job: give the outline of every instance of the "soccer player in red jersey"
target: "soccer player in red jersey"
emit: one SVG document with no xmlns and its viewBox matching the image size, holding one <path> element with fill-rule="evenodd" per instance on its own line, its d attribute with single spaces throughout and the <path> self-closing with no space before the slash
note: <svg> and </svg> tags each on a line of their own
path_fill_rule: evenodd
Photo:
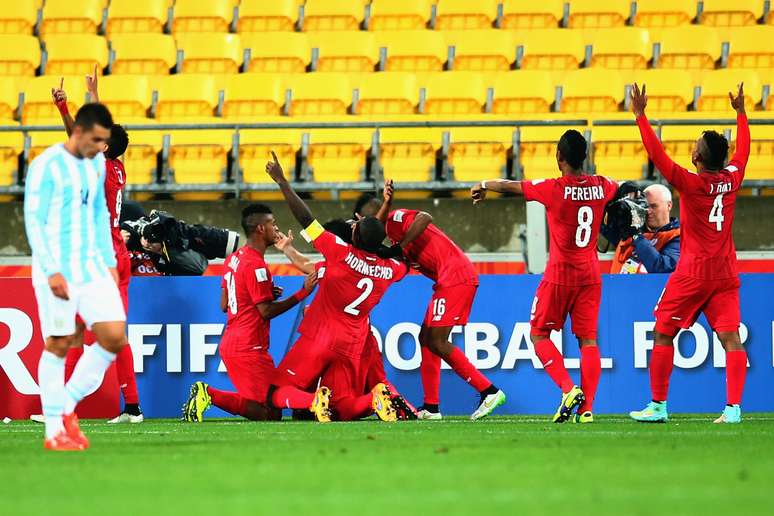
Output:
<svg viewBox="0 0 774 516">
<path fill-rule="evenodd" d="M 281 411 L 272 408 L 267 405 L 267 393 L 276 368 L 269 352 L 270 320 L 294 307 L 313 290 L 317 282 L 316 274 L 307 275 L 303 288 L 291 296 L 279 301 L 275 300 L 281 293 L 273 286 L 271 273 L 264 259 L 265 250 L 277 240 L 278 230 L 275 219 L 269 207 L 262 204 L 252 204 L 243 209 L 241 224 L 247 238 L 247 244 L 225 259 L 220 306 L 227 315 L 227 323 L 219 347 L 219 353 L 229 377 L 238 392 L 228 392 L 216 389 L 200 381 L 192 385 L 189 398 L 183 407 L 183 419 L 192 422 L 202 422 L 204 413 L 211 404 L 235 415 L 239 415 L 252 420 L 275 420 L 281 418 Z"/>
<path fill-rule="evenodd" d="M 736 97 L 729 92 L 730 104 L 737 114 L 737 137 L 735 153 L 727 165 L 728 141 L 715 131 L 704 131 L 697 141 L 692 154 L 692 163 L 697 169 L 696 175 L 674 163 L 667 155 L 645 116 L 647 101 L 645 84 L 641 90 L 635 83 L 632 92 L 632 106 L 644 145 L 650 158 L 666 180 L 680 193 L 680 211 L 682 228 L 681 255 L 675 271 L 670 277 L 654 311 L 656 318 L 653 350 L 649 366 L 652 400 L 643 410 L 629 413 L 636 421 L 667 422 L 667 395 L 674 354 L 674 338 L 680 329 L 690 327 L 702 311 L 726 350 L 726 383 L 727 403 L 722 414 L 714 423 L 741 423 L 740 406 L 747 368 L 747 356 L 738 331 L 740 324 L 739 282 L 735 248 L 732 235 L 736 195 L 743 181 L 750 150 L 750 134 L 745 110 L 743 85 L 739 85 Z"/>
<path fill-rule="evenodd" d="M 128 136 L 122 125 L 114 124 L 111 128 L 111 136 L 103 152 L 106 159 L 105 194 L 110 215 L 111 233 L 117 264 L 119 279 L 119 289 L 126 313 L 128 314 L 128 290 L 131 273 L 131 260 L 119 227 L 119 220 L 126 177 L 125 168 L 119 158 L 124 154 L 128 145 Z M 141 423 L 144 419 L 139 404 L 139 398 L 134 370 L 133 354 L 130 346 L 126 345 L 119 352 L 115 360 L 119 384 L 124 400 L 124 409 L 117 417 L 107 422 L 111 423 Z M 82 344 L 76 347 L 71 347 L 67 354 L 66 365 L 66 375 L 71 374 L 83 353 L 83 344 L 92 344 L 96 341 L 93 333 L 83 328 L 83 324 L 79 322 L 76 340 Z M 67 97 L 63 87 L 63 77 L 58 88 L 52 88 L 52 97 L 64 123 L 67 134 L 71 134 L 74 122 L 67 106 Z M 99 102 L 98 91 L 98 71 L 95 65 L 94 75 L 85 76 L 87 89 L 93 102 Z"/>
<path fill-rule="evenodd" d="M 352 228 L 352 244 L 348 244 L 323 228 L 313 216 L 307 205 L 297 195 L 287 180 L 276 156 L 272 153 L 273 161 L 267 162 L 266 171 L 278 185 L 294 216 L 304 229 L 303 234 L 324 257 L 326 266 L 319 271 L 320 288 L 312 301 L 298 330 L 301 335 L 278 366 L 271 399 L 274 406 L 295 409 L 312 405 L 319 421 L 329 421 L 330 389 L 326 386 L 319 387 L 315 393 L 305 392 L 323 374 L 337 377 L 336 383 L 346 392 L 333 392 L 339 414 L 345 413 L 351 419 L 375 412 L 381 420 L 395 421 L 398 417 L 390 398 L 390 389 L 383 382 L 375 386 L 371 393 L 364 395 L 356 390 L 361 358 L 366 338 L 370 330 L 369 315 L 391 284 L 403 278 L 407 272 L 406 264 L 383 255 L 390 250 L 382 245 L 385 235 L 384 226 L 374 216 L 358 221 Z"/>
<path fill-rule="evenodd" d="M 546 207 L 550 238 L 549 257 L 545 272 L 536 292 L 531 311 L 531 339 L 536 354 L 551 378 L 562 390 L 562 400 L 552 421 L 561 423 L 570 419 L 577 408 L 573 421 L 587 423 L 593 422 L 592 407 L 601 371 L 601 361 L 597 341 L 597 321 L 601 295 L 601 280 L 596 245 L 605 206 L 615 195 L 619 185 L 606 177 L 585 174 L 582 168 L 587 152 L 587 143 L 579 131 L 569 130 L 559 140 L 556 157 L 562 177 L 530 181 L 486 180 L 470 189 L 474 204 L 484 200 L 488 190 L 523 195 L 525 199 L 539 202 Z M 561 330 L 569 313 L 573 332 L 578 339 L 581 352 L 581 388 L 574 384 L 564 365 L 564 359 L 559 351 L 549 339 L 551 332 Z"/>
<path fill-rule="evenodd" d="M 464 352 L 449 342 L 449 337 L 454 326 L 467 324 L 478 284 L 478 278 L 473 265 L 461 249 L 432 222 L 432 216 L 425 212 L 402 209 L 391 211 L 394 188 L 392 181 L 388 179 L 385 183 L 383 203 L 379 207 L 377 202 L 359 202 L 355 209 L 357 215 L 371 214 L 378 206 L 376 217 L 385 222 L 387 235 L 396 247 L 400 248 L 407 260 L 416 265 L 421 273 L 434 281 L 433 295 L 428 306 L 419 336 L 422 355 L 420 370 L 424 393 L 424 403 L 419 412 L 420 419 L 441 419 L 439 400 L 441 359 L 445 360 L 459 377 L 471 385 L 480 395 L 480 404 L 470 417 L 472 421 L 485 417 L 507 400 L 505 394 L 495 386 L 469 361 Z"/>
</svg>

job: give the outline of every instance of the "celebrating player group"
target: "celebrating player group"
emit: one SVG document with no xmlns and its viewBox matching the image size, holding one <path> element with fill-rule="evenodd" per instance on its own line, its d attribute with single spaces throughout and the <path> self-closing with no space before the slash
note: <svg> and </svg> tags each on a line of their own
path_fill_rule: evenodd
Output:
<svg viewBox="0 0 774 516">
<path fill-rule="evenodd" d="M 485 377 L 449 339 L 453 327 L 467 323 L 479 284 L 475 268 L 460 248 L 423 212 L 393 207 L 394 183 L 385 181 L 383 199 L 365 196 L 356 204 L 352 219 L 320 222 L 294 190 L 274 152 L 265 171 L 278 186 L 305 239 L 323 256 L 317 263 L 294 249 L 292 230 L 283 235 L 269 207 L 256 203 L 242 210 L 241 224 L 248 242 L 225 260 L 220 305 L 228 321 L 218 350 L 236 391 L 227 392 L 196 381 L 183 408 L 183 420 L 199 423 L 211 405 L 251 420 L 279 420 L 283 409 L 293 409 L 294 417 L 322 422 L 358 420 L 375 414 L 380 420 L 442 419 L 440 404 L 441 359 L 480 395 L 470 420 L 487 417 L 506 401 L 506 394 Z M 114 124 L 107 107 L 95 102 L 84 105 L 72 120 L 62 84 L 51 92 L 68 130 L 67 142 L 49 148 L 31 164 L 25 187 L 25 223 L 33 257 L 33 280 L 45 345 L 38 371 L 45 428 L 44 448 L 60 451 L 85 450 L 89 444 L 75 417 L 75 406 L 101 383 L 106 368 L 118 358 L 126 409 L 114 422 L 142 421 L 125 333 L 127 298 L 126 250 L 117 227 L 125 175 L 119 158 L 129 142 L 122 127 Z M 705 131 L 697 140 L 691 159 L 697 173 L 689 172 L 669 159 L 645 116 L 646 88 L 634 84 L 630 101 L 647 153 L 662 175 L 681 195 L 682 234 L 680 259 L 655 307 L 655 343 L 650 362 L 651 401 L 641 410 L 629 413 L 636 422 L 664 422 L 668 420 L 667 395 L 674 354 L 674 339 L 681 328 L 689 328 L 703 311 L 726 351 L 727 400 L 717 423 L 738 423 L 748 357 L 740 340 L 739 284 L 732 232 L 736 194 L 743 181 L 750 144 L 742 84 L 729 100 L 737 115 L 737 149 L 727 165 L 728 141 L 715 131 Z M 550 233 L 549 261 L 530 308 L 531 340 L 543 368 L 562 392 L 553 422 L 593 423 L 593 405 L 602 369 L 596 331 L 602 289 L 596 244 L 606 206 L 618 193 L 618 183 L 583 171 L 588 146 L 580 132 L 569 130 L 558 141 L 556 157 L 560 178 L 526 181 L 487 179 L 470 189 L 474 205 L 486 201 L 489 191 L 519 195 L 545 205 Z M 368 318 L 392 284 L 401 280 L 413 268 L 434 282 L 420 333 L 423 404 L 416 410 L 388 379 Z M 270 320 L 303 302 L 316 290 L 298 329 L 300 336 L 277 366 L 269 353 Z M 274 283 L 264 255 L 270 245 L 280 249 L 306 277 L 301 289 L 286 298 Z M 579 386 L 568 374 L 561 354 L 548 337 L 562 328 L 568 315 L 580 347 L 581 371 Z M 94 335 L 88 352 L 80 353 L 84 325 Z M 65 356 L 75 365 L 70 379 L 65 383 Z M 96 100 L 96 73 L 86 83 Z"/>
</svg>

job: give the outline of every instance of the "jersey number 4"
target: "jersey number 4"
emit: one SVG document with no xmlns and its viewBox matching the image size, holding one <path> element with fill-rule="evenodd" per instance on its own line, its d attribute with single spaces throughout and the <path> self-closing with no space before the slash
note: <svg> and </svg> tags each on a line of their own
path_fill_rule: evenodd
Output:
<svg viewBox="0 0 774 516">
<path fill-rule="evenodd" d="M 227 288 L 228 306 L 231 314 L 236 315 L 238 307 L 237 306 L 236 292 L 235 279 L 232 274 L 233 273 L 229 272 L 224 275 L 226 282 Z"/>
<path fill-rule="evenodd" d="M 364 291 L 351 303 L 344 308 L 344 311 L 349 314 L 356 316 L 360 314 L 360 310 L 356 308 L 366 300 L 373 290 L 373 281 L 369 278 L 362 278 L 357 284 L 357 288 Z"/>
<path fill-rule="evenodd" d="M 709 215 L 708 221 L 711 223 L 715 222 L 715 228 L 719 233 L 722 229 L 722 222 L 724 221 L 723 210 L 723 204 L 722 200 L 724 194 L 718 194 L 715 198 L 712 208 Z"/>
<path fill-rule="evenodd" d="M 590 206 L 583 206 L 578 210 L 577 219 L 578 225 L 575 237 L 575 243 L 577 247 L 582 248 L 587 246 L 590 241 L 592 232 L 593 212 Z"/>
</svg>

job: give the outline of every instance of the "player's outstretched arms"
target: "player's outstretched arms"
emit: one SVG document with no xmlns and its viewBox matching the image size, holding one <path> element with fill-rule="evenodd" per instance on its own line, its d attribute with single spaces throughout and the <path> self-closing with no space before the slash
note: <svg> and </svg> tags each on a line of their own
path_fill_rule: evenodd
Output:
<svg viewBox="0 0 774 516">
<path fill-rule="evenodd" d="M 383 197 L 383 202 L 379 210 L 376 215 L 376 218 L 385 224 L 387 220 L 389 212 L 392 208 L 392 204 L 394 191 L 394 184 L 392 179 L 387 179 L 384 184 Z"/>
<path fill-rule="evenodd" d="M 285 198 L 292 213 L 296 219 L 303 228 L 309 227 L 315 220 L 309 208 L 306 204 L 297 194 L 284 176 L 284 171 L 279 163 L 275 153 L 271 151 L 273 161 L 269 161 L 266 165 L 266 172 L 278 185 L 282 193 Z"/>
<path fill-rule="evenodd" d="M 293 295 L 282 300 L 276 301 L 265 302 L 257 304 L 258 311 L 264 320 L 268 320 L 278 316 L 284 313 L 296 305 L 310 294 L 317 286 L 319 279 L 316 271 L 306 276 L 303 287 Z"/>
<path fill-rule="evenodd" d="M 403 239 L 398 244 L 401 248 L 405 248 L 407 246 L 422 234 L 428 226 L 432 223 L 433 219 L 432 215 L 424 211 L 420 211 L 416 215 L 414 219 L 409 226 Z"/>
<path fill-rule="evenodd" d="M 510 193 L 519 195 L 523 195 L 523 191 L 521 181 L 498 179 L 492 179 L 488 180 L 482 180 L 480 184 L 473 186 L 470 191 L 472 199 L 474 204 L 477 204 L 485 199 L 487 191 L 490 190 L 501 193 Z"/>
<path fill-rule="evenodd" d="M 633 83 L 631 91 L 631 101 L 632 111 L 636 118 L 636 121 L 640 131 L 642 140 L 650 159 L 662 174 L 667 181 L 679 188 L 674 182 L 676 175 L 683 169 L 677 166 L 666 153 L 660 141 L 653 130 L 645 114 L 645 109 L 647 105 L 646 85 L 643 84 L 641 91 L 637 83 Z"/>
<path fill-rule="evenodd" d="M 286 235 L 279 231 L 279 237 L 274 245 L 279 250 L 291 261 L 292 265 L 305 274 L 312 274 L 315 270 L 315 265 L 309 258 L 297 250 L 293 245 L 293 237 L 292 230 L 289 230 L 287 235 Z"/>
<path fill-rule="evenodd" d="M 64 124 L 67 135 L 70 136 L 72 132 L 74 124 L 73 118 L 69 112 L 67 104 L 67 96 L 63 86 L 64 79 L 63 76 L 60 80 L 59 88 L 52 88 L 51 90 L 53 102 L 59 111 Z"/>
<path fill-rule="evenodd" d="M 85 75 L 86 89 L 91 99 L 91 102 L 99 102 L 98 89 L 98 65 L 95 64 L 93 75 Z"/>
<path fill-rule="evenodd" d="M 736 149 L 734 155 L 729 163 L 734 163 L 743 168 L 746 167 L 750 151 L 750 132 L 745 109 L 745 103 L 743 87 L 743 82 L 738 85 L 738 91 L 736 97 L 729 91 L 729 97 L 732 108 L 737 112 L 737 134 Z"/>
</svg>

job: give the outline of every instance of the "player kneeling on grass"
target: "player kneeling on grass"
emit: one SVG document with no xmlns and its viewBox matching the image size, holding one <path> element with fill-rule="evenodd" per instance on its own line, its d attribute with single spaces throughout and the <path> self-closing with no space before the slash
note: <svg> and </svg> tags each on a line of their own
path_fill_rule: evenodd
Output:
<svg viewBox="0 0 774 516">
<path fill-rule="evenodd" d="M 314 405 L 320 421 L 330 420 L 328 413 L 331 393 L 328 387 L 320 387 L 315 394 L 304 391 L 321 377 L 335 379 L 335 385 L 343 385 L 343 397 L 335 393 L 338 415 L 347 414 L 349 418 L 358 418 L 374 411 L 381 420 L 394 421 L 397 417 L 389 387 L 382 383 L 375 386 L 372 393 L 364 394 L 357 390 L 360 361 L 370 328 L 369 315 L 391 284 L 402 279 L 409 272 L 406 264 L 388 256 L 391 250 L 381 245 L 386 235 L 383 224 L 372 216 L 359 221 L 352 227 L 352 245 L 347 243 L 324 229 L 288 182 L 276 157 L 272 152 L 273 161 L 267 163 L 266 171 L 279 186 L 292 213 L 304 229 L 304 235 L 325 258 L 325 266 L 319 270 L 320 288 L 310 305 L 299 329 L 300 337 L 278 366 L 271 399 L 274 406 L 295 409 Z"/>
<path fill-rule="evenodd" d="M 226 327 L 219 346 L 219 353 L 229 376 L 238 392 L 228 392 L 216 389 L 202 382 L 196 382 L 191 388 L 189 398 L 183 407 L 183 419 L 190 422 L 202 422 L 204 413 L 212 404 L 234 415 L 239 415 L 251 420 L 281 420 L 281 411 L 270 407 L 266 399 L 275 369 L 269 350 L 270 320 L 294 307 L 314 289 L 317 283 L 317 276 L 314 272 L 306 277 L 303 288 L 294 295 L 278 301 L 282 289 L 273 286 L 271 274 L 264 258 L 265 250 L 277 240 L 278 230 L 276 221 L 269 207 L 262 204 L 252 204 L 243 209 L 241 224 L 247 238 L 247 244 L 225 259 L 220 305 L 222 310 L 227 313 Z"/>
<path fill-rule="evenodd" d="M 732 231 L 736 194 L 743 182 L 750 149 L 750 134 L 745 109 L 743 85 L 739 85 L 737 96 L 729 95 L 731 106 L 737 113 L 737 140 L 735 153 L 727 166 L 728 143 L 726 138 L 714 131 L 706 131 L 698 138 L 691 158 L 697 171 L 696 175 L 676 164 L 667 155 L 645 116 L 647 101 L 644 84 L 641 91 L 635 83 L 632 90 L 632 108 L 648 155 L 664 177 L 680 194 L 680 212 L 682 224 L 681 256 L 675 271 L 670 277 L 654 311 L 656 318 L 653 352 L 649 364 L 652 400 L 643 410 L 630 412 L 630 416 L 638 422 L 667 422 L 667 392 L 674 359 L 674 339 L 681 328 L 690 328 L 702 311 L 726 351 L 726 382 L 727 404 L 715 423 L 741 423 L 740 406 L 747 368 L 747 355 L 739 335 L 740 322 L 739 281 Z"/>
<path fill-rule="evenodd" d="M 572 418 L 575 422 L 588 423 L 593 422 L 592 407 L 601 371 L 601 361 L 597 341 L 597 323 L 601 294 L 601 281 L 596 246 L 605 207 L 618 191 L 617 183 L 605 177 L 585 174 L 582 168 L 587 152 L 587 143 L 579 132 L 571 130 L 564 133 L 557 146 L 556 159 L 562 178 L 529 181 L 485 180 L 470 190 L 474 205 L 484 200 L 488 190 L 523 195 L 525 199 L 539 202 L 546 207 L 550 237 L 549 260 L 533 301 L 530 318 L 532 343 L 536 354 L 551 378 L 562 391 L 562 399 L 552 421 L 560 423 Z M 564 365 L 563 356 L 549 339 L 550 332 L 561 330 L 569 313 L 572 321 L 572 330 L 578 339 L 581 353 L 581 388 L 574 384 Z"/>
</svg>

